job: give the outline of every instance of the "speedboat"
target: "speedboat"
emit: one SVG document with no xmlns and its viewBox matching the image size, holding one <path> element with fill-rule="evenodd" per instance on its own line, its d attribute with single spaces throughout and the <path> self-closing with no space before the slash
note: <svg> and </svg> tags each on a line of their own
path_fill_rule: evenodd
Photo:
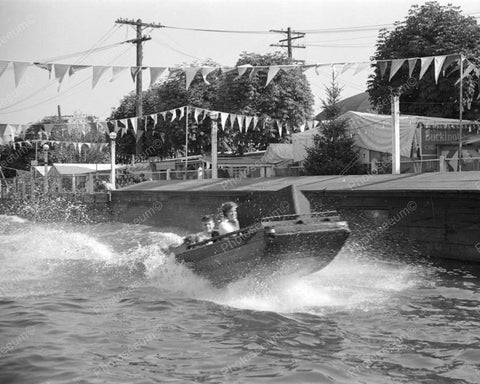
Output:
<svg viewBox="0 0 480 384">
<path fill-rule="evenodd" d="M 197 274 L 208 279 L 217 287 L 222 287 L 250 275 L 262 277 L 276 275 L 295 275 L 304 276 L 321 270 L 331 262 L 342 248 L 350 233 L 347 223 L 341 220 L 336 210 L 316 213 L 292 214 L 287 215 L 264 217 L 258 223 L 235 232 L 220 236 L 190 245 L 184 244 L 173 250 L 177 261 L 184 264 Z"/>
</svg>

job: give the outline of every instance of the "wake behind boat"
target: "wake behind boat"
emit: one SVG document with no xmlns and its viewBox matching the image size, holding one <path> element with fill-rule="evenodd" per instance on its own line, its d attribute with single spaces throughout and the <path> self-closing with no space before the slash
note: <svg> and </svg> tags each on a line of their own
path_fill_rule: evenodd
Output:
<svg viewBox="0 0 480 384">
<path fill-rule="evenodd" d="M 185 264 L 196 273 L 210 280 L 215 285 L 220 287 L 252 274 L 262 277 L 269 276 L 273 274 L 293 274 L 303 276 L 319 271 L 330 263 L 342 248 L 350 233 L 347 223 L 341 220 L 335 210 L 317 213 L 299 214 L 265 217 L 257 224 L 228 234 L 210 239 L 191 245 L 184 244 L 174 250 L 177 261 Z"/>
</svg>

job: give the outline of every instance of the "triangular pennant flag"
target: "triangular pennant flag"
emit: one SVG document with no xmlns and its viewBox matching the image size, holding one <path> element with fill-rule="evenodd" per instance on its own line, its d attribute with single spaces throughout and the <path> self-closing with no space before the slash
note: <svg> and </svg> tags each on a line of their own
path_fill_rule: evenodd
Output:
<svg viewBox="0 0 480 384">
<path fill-rule="evenodd" d="M 70 66 L 69 65 L 59 64 L 55 64 L 53 65 L 55 72 L 55 77 L 58 82 L 58 87 L 57 91 L 59 91 L 61 84 L 65 76 L 65 75 L 68 71 Z"/>
<path fill-rule="evenodd" d="M 28 128 L 28 126 L 27 125 L 19 124 L 16 131 L 17 136 L 19 136 L 23 141 L 25 138 L 25 134 Z"/>
<path fill-rule="evenodd" d="M 128 119 L 124 118 L 126 119 L 120 119 L 119 121 L 121 122 L 125 129 L 128 129 Z"/>
<path fill-rule="evenodd" d="M 91 67 L 87 65 L 71 65 L 69 69 L 69 76 L 70 76 L 74 75 L 77 71 Z"/>
<path fill-rule="evenodd" d="M 132 67 L 130 67 L 130 70 L 133 81 L 136 82 L 137 75 L 142 69 L 142 67 L 136 66 Z"/>
<path fill-rule="evenodd" d="M 341 74 L 342 74 L 353 67 L 357 63 L 346 63 L 343 67 L 340 73 Z"/>
<path fill-rule="evenodd" d="M 248 76 L 249 79 L 253 79 L 258 73 L 262 71 L 262 68 L 252 68 L 252 70 L 251 70 L 249 75 Z"/>
<path fill-rule="evenodd" d="M 265 86 L 266 87 L 273 79 L 279 71 L 281 69 L 277 66 L 270 66 L 268 70 L 267 79 Z"/>
<path fill-rule="evenodd" d="M 93 66 L 92 68 L 93 72 L 92 81 L 92 89 L 95 88 L 95 87 L 98 82 L 100 78 L 110 67 L 104 66 Z"/>
<path fill-rule="evenodd" d="M 6 61 L 0 60 L 0 76 L 2 75 L 7 68 L 10 62 L 8 61 Z"/>
<path fill-rule="evenodd" d="M 186 107 L 181 107 L 183 108 L 179 108 L 180 114 L 180 115 L 178 119 L 181 120 L 183 118 L 185 110 Z"/>
<path fill-rule="evenodd" d="M 136 141 L 138 142 L 143 135 L 144 131 L 140 130 L 139 130 L 136 137 Z"/>
<path fill-rule="evenodd" d="M 446 74 L 446 71 L 450 65 L 454 63 L 459 61 L 460 56 L 458 55 L 450 55 L 449 57 L 448 55 L 443 65 L 443 75 L 445 78 Z"/>
<path fill-rule="evenodd" d="M 97 127 L 99 132 L 101 133 L 105 133 L 108 132 L 108 127 L 107 122 L 101 121 L 103 122 L 99 122 Z"/>
<path fill-rule="evenodd" d="M 7 144 L 13 141 L 14 141 L 16 128 L 14 125 L 8 124 L 3 137 L 5 143 L 7 143 Z"/>
<path fill-rule="evenodd" d="M 304 132 L 305 131 L 306 123 L 303 123 L 299 126 L 300 132 Z"/>
<path fill-rule="evenodd" d="M 198 124 L 198 117 L 202 110 L 197 108 L 194 108 L 194 119 L 197 124 Z"/>
<path fill-rule="evenodd" d="M 258 124 L 258 120 L 259 120 L 257 116 L 254 116 L 253 119 L 253 125 L 252 129 L 255 129 L 256 128 Z"/>
<path fill-rule="evenodd" d="M 186 89 L 188 90 L 189 87 L 196 74 L 200 68 L 198 67 L 187 67 L 186 69 L 185 67 L 186 83 Z"/>
<path fill-rule="evenodd" d="M 118 79 L 119 76 L 124 72 L 128 70 L 128 67 L 113 66 L 112 69 L 112 76 L 110 80 L 110 82 L 112 82 Z"/>
<path fill-rule="evenodd" d="M 385 74 L 387 68 L 388 62 L 386 61 L 377 61 L 377 64 L 379 68 L 380 72 L 380 77 L 383 78 Z"/>
<path fill-rule="evenodd" d="M 470 64 L 466 69 L 461 77 L 461 79 L 465 78 L 467 76 L 476 68 L 474 64 L 470 63 Z M 460 83 L 460 79 L 458 79 L 455 84 L 456 85 L 458 85 Z"/>
<path fill-rule="evenodd" d="M 252 120 L 252 117 L 250 116 L 245 116 L 245 133 L 247 132 L 250 124 Z"/>
<path fill-rule="evenodd" d="M 129 120 L 132 126 L 133 130 L 136 136 L 137 134 L 137 118 L 135 117 L 131 117 L 133 118 L 129 118 Z"/>
<path fill-rule="evenodd" d="M 154 83 L 156 83 L 161 76 L 165 71 L 168 68 L 166 67 L 150 67 L 150 87 L 152 87 Z"/>
<path fill-rule="evenodd" d="M 222 130 L 225 130 L 225 125 L 229 115 L 227 114 L 229 113 L 225 113 L 221 112 L 220 113 L 221 124 Z"/>
<path fill-rule="evenodd" d="M 50 63 L 48 64 L 41 63 L 37 62 L 34 62 L 34 66 L 35 65 L 40 68 L 48 71 L 49 73 L 49 79 L 51 79 L 51 74 L 53 66 L 54 65 Z"/>
<path fill-rule="evenodd" d="M 337 64 L 332 64 L 332 70 L 334 75 L 341 74 L 343 71 L 343 67 L 345 67 L 345 63 L 335 63 Z"/>
<path fill-rule="evenodd" d="M 160 114 L 163 118 L 165 122 L 166 120 L 167 111 L 163 111 L 165 112 L 160 112 Z"/>
<path fill-rule="evenodd" d="M 157 124 L 158 120 L 158 114 L 152 114 L 151 116 L 154 121 L 153 129 L 154 128 L 155 128 Z"/>
<path fill-rule="evenodd" d="M 417 60 L 419 59 L 415 58 L 411 58 L 413 59 L 408 59 L 409 73 L 409 77 L 413 77 L 412 76 Z"/>
<path fill-rule="evenodd" d="M 405 59 L 394 59 L 396 60 L 392 60 L 390 70 L 389 82 L 390 81 L 396 73 L 401 67 L 405 61 Z"/>
<path fill-rule="evenodd" d="M 445 61 L 447 56 L 435 56 L 434 61 L 434 65 L 435 81 L 436 85 L 438 82 L 438 78 L 441 71 L 443 65 Z"/>
<path fill-rule="evenodd" d="M 17 87 L 20 81 L 29 65 L 29 63 L 21 62 L 13 62 L 13 66 L 15 81 L 15 86 Z"/>
<path fill-rule="evenodd" d="M 118 124 L 118 120 L 114 120 L 114 132 L 117 133 L 119 133 L 117 132 L 121 129 L 120 128 Z"/>
<path fill-rule="evenodd" d="M 176 118 L 177 113 L 176 109 L 171 110 L 169 111 L 172 115 L 170 122 L 173 122 Z"/>
<path fill-rule="evenodd" d="M 244 116 L 242 115 L 236 115 L 236 119 L 239 126 L 241 133 L 243 130 L 243 124 Z"/>
<path fill-rule="evenodd" d="M 53 129 L 54 125 L 55 124 L 44 124 L 44 130 L 46 134 L 47 138 L 49 138 Z"/>
<path fill-rule="evenodd" d="M 232 128 L 233 128 L 236 120 L 237 115 L 235 114 L 229 114 L 230 123 Z"/>
<path fill-rule="evenodd" d="M 329 67 L 331 65 L 329 64 L 318 64 L 316 65 L 315 66 L 315 71 L 317 75 L 320 75 L 319 70 L 319 68 L 325 67 Z"/>
<path fill-rule="evenodd" d="M 203 67 L 201 68 L 201 72 L 203 79 L 206 84 L 210 85 L 210 84 L 207 80 L 207 78 L 208 74 L 209 74 L 217 69 L 218 68 L 214 67 L 206 66 L 208 67 Z"/>
<path fill-rule="evenodd" d="M 420 59 L 421 61 L 421 69 L 419 77 L 419 80 L 421 80 L 424 75 L 432 62 L 434 58 L 432 57 L 424 57 Z"/>
<path fill-rule="evenodd" d="M 279 120 L 275 120 L 278 128 L 279 136 L 282 136 L 283 131 L 282 133 L 283 128 L 281 122 Z"/>
<path fill-rule="evenodd" d="M 247 69 L 252 67 L 252 65 L 248 64 L 243 65 L 237 66 L 238 76 L 239 77 L 241 77 L 247 70 Z"/>
<path fill-rule="evenodd" d="M 231 72 L 237 69 L 236 67 L 220 67 L 220 71 L 223 73 L 226 73 Z"/>
</svg>

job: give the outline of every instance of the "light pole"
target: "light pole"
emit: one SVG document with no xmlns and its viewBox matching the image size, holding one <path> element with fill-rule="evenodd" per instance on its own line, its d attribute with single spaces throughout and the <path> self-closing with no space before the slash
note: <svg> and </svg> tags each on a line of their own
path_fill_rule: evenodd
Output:
<svg viewBox="0 0 480 384">
<path fill-rule="evenodd" d="M 110 181 L 112 185 L 112 188 L 116 189 L 116 184 L 115 175 L 116 177 L 115 170 L 115 142 L 117 135 L 115 132 L 110 132 L 109 135 L 111 142 L 110 140 L 111 152 L 111 172 Z"/>
<path fill-rule="evenodd" d="M 43 148 L 44 162 L 44 193 L 47 194 L 48 192 L 48 156 L 49 146 L 46 144 L 44 144 L 42 150 Z"/>
</svg>

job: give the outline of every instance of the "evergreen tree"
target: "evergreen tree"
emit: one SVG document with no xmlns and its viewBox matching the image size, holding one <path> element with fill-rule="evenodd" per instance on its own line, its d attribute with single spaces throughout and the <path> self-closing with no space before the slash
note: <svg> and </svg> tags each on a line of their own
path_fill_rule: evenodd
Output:
<svg viewBox="0 0 480 384">
<path fill-rule="evenodd" d="M 355 174 L 359 173 L 360 167 L 357 157 L 357 152 L 353 149 L 354 141 L 352 136 L 347 132 L 348 124 L 347 120 L 339 118 L 341 110 L 339 105 L 341 90 L 333 75 L 330 87 L 326 87 L 327 99 L 322 101 L 324 111 L 328 120 L 322 121 L 320 127 L 320 133 L 314 136 L 314 145 L 306 149 L 307 155 L 304 165 L 307 174 L 312 175 L 324 175 Z"/>
</svg>

